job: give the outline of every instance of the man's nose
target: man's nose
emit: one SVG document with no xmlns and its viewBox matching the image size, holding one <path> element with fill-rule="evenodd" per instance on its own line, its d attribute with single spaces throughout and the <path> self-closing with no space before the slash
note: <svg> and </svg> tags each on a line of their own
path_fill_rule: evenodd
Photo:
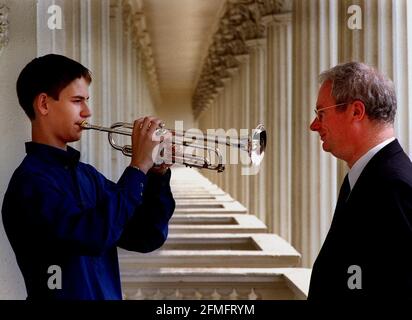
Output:
<svg viewBox="0 0 412 320">
<path fill-rule="evenodd" d="M 87 103 L 84 103 L 83 106 L 81 113 L 81 116 L 85 118 L 87 118 L 91 116 L 91 112 L 89 107 Z"/>
<path fill-rule="evenodd" d="M 310 126 L 310 130 L 313 131 L 319 131 L 321 125 L 319 120 L 315 117 L 315 119 L 313 121 Z"/>
</svg>

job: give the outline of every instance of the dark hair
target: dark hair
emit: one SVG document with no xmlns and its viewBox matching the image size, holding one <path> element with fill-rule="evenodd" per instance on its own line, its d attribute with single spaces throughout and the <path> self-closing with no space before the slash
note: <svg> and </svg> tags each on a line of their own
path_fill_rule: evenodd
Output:
<svg viewBox="0 0 412 320">
<path fill-rule="evenodd" d="M 366 113 L 370 119 L 374 120 L 381 123 L 386 123 L 393 124 L 395 118 L 397 107 L 397 101 L 394 86 L 392 81 L 374 68 L 363 63 L 355 62 L 350 62 L 335 66 L 335 67 L 324 72 L 320 76 L 320 82 L 331 81 L 333 85 L 332 90 L 332 95 L 335 99 L 337 104 L 344 103 L 349 103 L 358 100 L 362 101 L 365 105 Z M 345 111 L 346 107 L 340 109 Z"/>
<path fill-rule="evenodd" d="M 73 81 L 83 77 L 89 84 L 92 81 L 91 74 L 89 70 L 78 62 L 64 56 L 55 54 L 50 54 L 36 58 L 26 65 L 20 74 L 16 84 L 17 95 L 20 105 L 31 120 L 35 119 L 34 105 L 33 107 L 34 100 L 40 93 L 45 93 L 54 99 L 59 101 L 60 92 Z"/>
</svg>

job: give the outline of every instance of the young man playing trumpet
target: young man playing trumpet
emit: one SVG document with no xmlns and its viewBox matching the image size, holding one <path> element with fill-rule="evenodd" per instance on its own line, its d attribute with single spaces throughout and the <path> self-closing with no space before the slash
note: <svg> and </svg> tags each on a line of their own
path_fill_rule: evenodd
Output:
<svg viewBox="0 0 412 320">
<path fill-rule="evenodd" d="M 136 120 L 133 129 L 131 162 L 117 183 L 111 182 L 90 165 L 79 162 L 80 153 L 66 144 L 80 139 L 82 132 L 81 123 L 91 115 L 88 103 L 91 76 L 89 70 L 77 62 L 60 55 L 46 55 L 30 62 L 22 71 L 17 82 L 17 92 L 20 104 L 31 121 L 32 129 L 32 141 L 25 144 L 27 155 L 13 174 L 4 198 L 2 210 L 4 226 L 24 278 L 29 299 L 78 299 L 93 300 L 122 298 L 117 250 L 117 246 L 139 252 L 148 252 L 159 248 L 167 238 L 168 222 L 175 208 L 175 204 L 170 188 L 170 169 L 165 164 L 157 170 L 153 168 L 152 150 L 160 143 L 152 140 L 152 135 L 161 122 L 158 118 L 147 117 Z M 50 270 L 60 270 L 58 285 L 50 286 Z"/>
</svg>

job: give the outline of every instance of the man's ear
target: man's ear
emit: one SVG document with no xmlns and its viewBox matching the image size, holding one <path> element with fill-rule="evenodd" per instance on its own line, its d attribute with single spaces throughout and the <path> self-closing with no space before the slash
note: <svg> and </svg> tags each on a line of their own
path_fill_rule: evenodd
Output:
<svg viewBox="0 0 412 320">
<path fill-rule="evenodd" d="M 48 99 L 48 95 L 44 93 L 40 93 L 35 99 L 34 105 L 35 113 L 36 114 L 43 115 L 43 116 L 48 114 L 49 110 Z"/>
<path fill-rule="evenodd" d="M 363 102 L 359 100 L 355 100 L 352 104 L 353 115 L 355 119 L 355 120 L 359 121 L 363 119 L 366 115 L 366 110 L 365 106 Z"/>
</svg>

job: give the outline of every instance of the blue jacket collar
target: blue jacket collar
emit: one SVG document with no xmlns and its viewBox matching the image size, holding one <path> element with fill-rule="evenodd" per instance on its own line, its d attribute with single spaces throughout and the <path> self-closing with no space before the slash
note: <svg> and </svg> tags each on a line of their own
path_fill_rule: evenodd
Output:
<svg viewBox="0 0 412 320">
<path fill-rule="evenodd" d="M 33 155 L 38 157 L 47 162 L 52 162 L 64 165 L 75 165 L 79 162 L 80 156 L 80 152 L 69 146 L 67 147 L 67 151 L 49 145 L 32 142 L 26 142 L 25 147 L 26 145 L 26 153 L 29 155 Z"/>
</svg>

